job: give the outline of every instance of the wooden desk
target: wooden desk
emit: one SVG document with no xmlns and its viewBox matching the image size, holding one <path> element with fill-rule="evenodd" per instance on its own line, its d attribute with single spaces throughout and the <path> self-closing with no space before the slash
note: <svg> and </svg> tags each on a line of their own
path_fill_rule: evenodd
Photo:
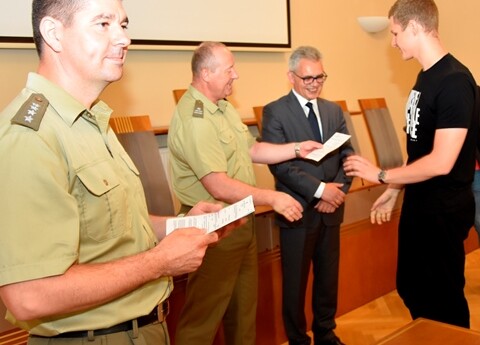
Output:
<svg viewBox="0 0 480 345">
<path fill-rule="evenodd" d="M 441 344 L 456 345 L 480 345 L 480 333 L 475 331 L 435 321 L 419 318 L 405 326 L 378 342 L 377 345 L 437 345 Z"/>
</svg>

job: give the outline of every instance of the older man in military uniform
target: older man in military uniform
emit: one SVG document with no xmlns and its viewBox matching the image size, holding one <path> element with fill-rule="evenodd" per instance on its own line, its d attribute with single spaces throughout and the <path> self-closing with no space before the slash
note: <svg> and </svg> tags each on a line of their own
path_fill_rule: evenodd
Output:
<svg viewBox="0 0 480 345">
<path fill-rule="evenodd" d="M 214 42 L 204 42 L 195 50 L 192 60 L 193 81 L 191 85 L 178 103 L 169 131 L 169 138 L 174 190 L 186 211 L 199 200 L 220 201 L 229 205 L 252 194 L 255 205 L 268 205 L 291 222 L 301 218 L 303 209 L 297 201 L 287 194 L 270 190 L 256 188 L 252 162 L 274 163 L 290 159 L 305 157 L 311 150 L 321 147 L 321 144 L 312 141 L 279 145 L 256 142 L 232 105 L 224 98 L 232 94 L 232 84 L 238 77 L 234 64 L 233 55 L 224 44 Z M 253 218 L 249 222 L 213 248 L 209 248 L 204 261 L 197 273 L 189 275 L 185 304 L 179 322 L 175 338 L 176 345 L 211 344 L 222 320 L 226 342 L 230 345 L 244 345 L 255 344 L 255 325 L 257 290 L 257 254 Z"/>
</svg>

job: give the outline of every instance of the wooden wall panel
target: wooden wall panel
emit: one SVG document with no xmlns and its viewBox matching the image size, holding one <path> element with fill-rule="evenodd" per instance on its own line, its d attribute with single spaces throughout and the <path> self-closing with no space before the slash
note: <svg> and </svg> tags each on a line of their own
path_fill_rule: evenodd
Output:
<svg viewBox="0 0 480 345">
<path fill-rule="evenodd" d="M 339 284 L 339 297 L 337 315 L 341 315 L 377 298 L 395 289 L 395 280 L 397 257 L 397 231 L 399 216 L 399 211 L 393 215 L 392 221 L 381 225 L 371 225 L 369 219 L 342 228 L 341 238 Z"/>
<path fill-rule="evenodd" d="M 343 226 L 341 232 L 341 244 L 339 286 L 339 305 L 337 315 L 341 315 L 358 307 L 395 289 L 395 281 L 397 242 L 397 229 L 399 212 L 395 212 L 392 222 L 386 224 L 374 226 L 367 220 Z M 279 247 L 259 253 L 259 293 L 257 315 L 257 345 L 263 345 L 280 344 L 286 341 L 283 325 L 281 310 L 282 279 Z M 183 297 L 185 280 L 181 280 L 175 283 L 175 290 L 171 297 L 172 314 L 168 317 L 168 324 L 172 337 L 172 344 L 174 344 L 173 336 L 179 308 L 183 305 Z M 312 323 L 311 302 L 311 292 L 312 284 L 311 277 L 307 288 L 306 313 L 308 325 Z M 224 345 L 223 340 L 221 336 L 217 336 L 215 345 Z"/>
</svg>

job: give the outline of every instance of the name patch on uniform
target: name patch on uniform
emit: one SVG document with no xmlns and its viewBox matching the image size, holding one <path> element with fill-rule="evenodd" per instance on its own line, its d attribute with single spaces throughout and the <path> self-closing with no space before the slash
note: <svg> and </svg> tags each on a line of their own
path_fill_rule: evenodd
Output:
<svg viewBox="0 0 480 345">
<path fill-rule="evenodd" d="M 202 101 L 200 100 L 196 100 L 193 112 L 193 117 L 203 118 L 204 116 L 204 106 Z"/>
<path fill-rule="evenodd" d="M 21 125 L 32 129 L 38 131 L 39 128 L 44 115 L 49 104 L 48 100 L 41 94 L 37 93 L 31 95 L 18 111 L 15 116 L 11 119 L 11 123 Z"/>
</svg>

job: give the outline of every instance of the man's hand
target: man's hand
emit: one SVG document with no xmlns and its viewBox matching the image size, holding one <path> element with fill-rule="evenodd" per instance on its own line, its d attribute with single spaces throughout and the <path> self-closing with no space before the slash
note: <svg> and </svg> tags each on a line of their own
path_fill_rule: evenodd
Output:
<svg viewBox="0 0 480 345">
<path fill-rule="evenodd" d="M 308 154 L 317 149 L 319 149 L 323 147 L 323 144 L 320 143 L 315 141 L 309 140 L 307 141 L 306 141 L 299 143 L 299 146 L 300 150 L 299 155 L 301 158 L 305 158 Z"/>
<path fill-rule="evenodd" d="M 195 271 L 201 264 L 208 246 L 218 242 L 219 236 L 215 231 L 207 234 L 204 230 L 196 228 L 182 228 L 174 231 L 163 239 L 153 250 L 160 254 L 164 260 L 162 260 L 163 264 L 161 270 L 164 275 L 176 276 Z"/>
<path fill-rule="evenodd" d="M 325 186 L 321 199 L 327 202 L 336 208 L 337 208 L 342 204 L 344 203 L 345 199 L 345 193 L 340 188 L 344 185 L 341 183 L 329 182 L 331 183 L 326 183 Z"/>
<path fill-rule="evenodd" d="M 401 189 L 387 188 L 383 194 L 375 201 L 371 209 L 370 219 L 372 224 L 381 224 L 391 220 L 391 215 L 400 190 Z"/>
<path fill-rule="evenodd" d="M 193 206 L 187 214 L 189 216 L 194 216 L 204 214 L 217 212 L 221 210 L 222 209 L 222 205 L 217 203 L 213 203 L 204 201 L 200 201 L 194 206 Z"/>
<path fill-rule="evenodd" d="M 197 203 L 194 207 L 191 208 L 187 215 L 192 216 L 204 214 L 208 213 L 217 212 L 222 209 L 222 204 L 216 204 L 202 201 Z M 166 221 L 168 217 L 154 215 L 150 215 L 150 218 L 154 232 L 158 240 L 164 239 L 166 235 Z"/>
<path fill-rule="evenodd" d="M 360 156 L 356 155 L 349 155 L 345 160 L 343 166 L 346 175 L 350 177 L 359 177 L 370 182 L 378 184 L 380 183 L 378 179 L 378 174 L 381 169 L 372 164 L 371 162 L 364 158 Z"/>
<path fill-rule="evenodd" d="M 324 200 L 320 200 L 315 206 L 315 209 L 320 213 L 333 213 L 338 207 L 333 205 L 330 203 Z"/>
<path fill-rule="evenodd" d="M 199 201 L 187 214 L 188 216 L 192 216 L 204 214 L 217 212 L 222 209 L 222 205 L 218 203 L 212 203 L 203 201 Z M 236 228 L 243 225 L 247 222 L 247 218 L 242 218 L 230 223 L 223 227 L 215 231 L 217 234 L 220 240 L 226 237 Z"/>
<path fill-rule="evenodd" d="M 289 195 L 285 193 L 281 192 L 275 192 L 273 202 L 271 206 L 277 213 L 282 214 L 285 218 L 291 222 L 301 219 L 303 215 L 303 208 L 299 202 Z"/>
</svg>

